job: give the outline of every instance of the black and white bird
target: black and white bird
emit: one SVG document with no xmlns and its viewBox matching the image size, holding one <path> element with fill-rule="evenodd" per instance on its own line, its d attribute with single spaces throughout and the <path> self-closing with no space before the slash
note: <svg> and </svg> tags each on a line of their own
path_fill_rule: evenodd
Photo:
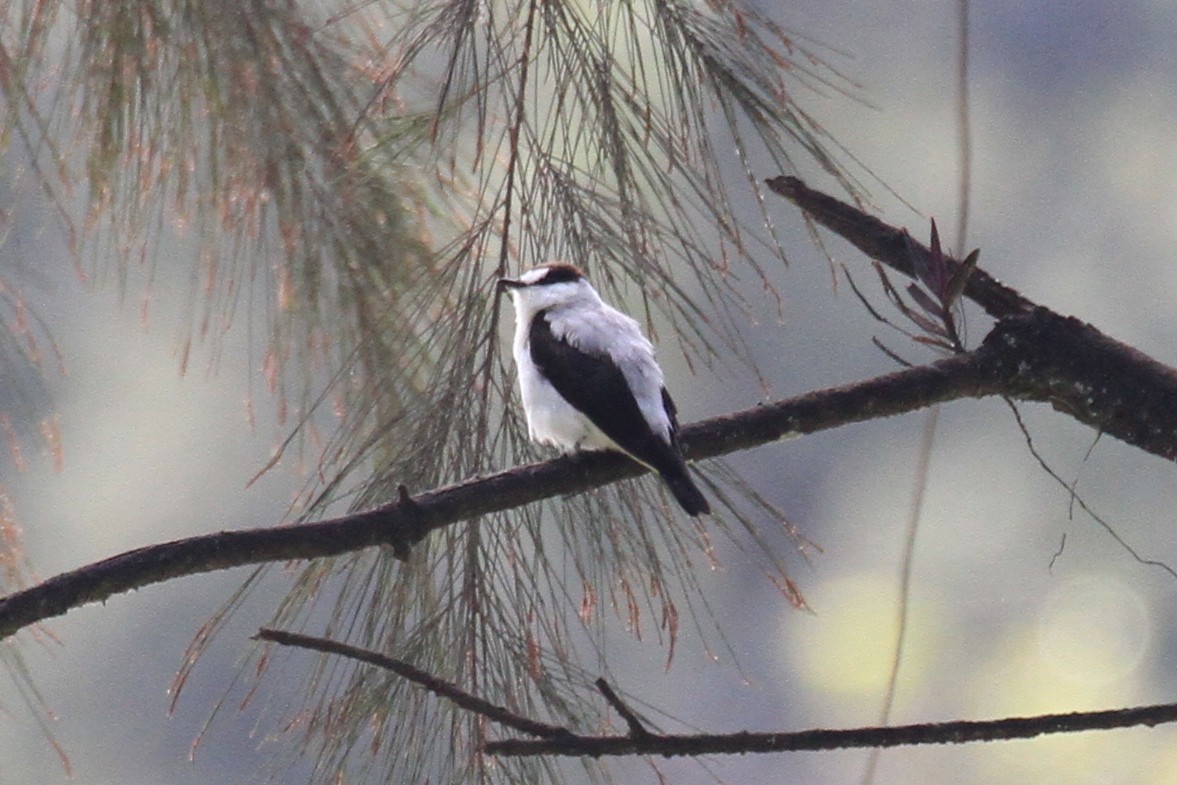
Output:
<svg viewBox="0 0 1177 785">
<path fill-rule="evenodd" d="M 517 316 L 513 350 L 530 438 L 568 451 L 609 449 L 619 451 L 660 474 L 683 509 L 692 517 L 711 512 L 708 502 L 690 477 L 678 444 L 675 405 L 666 390 L 653 347 L 635 320 L 606 304 L 577 267 L 564 263 L 550 263 L 531 269 L 516 279 L 500 279 L 499 288 L 511 291 Z"/>
</svg>

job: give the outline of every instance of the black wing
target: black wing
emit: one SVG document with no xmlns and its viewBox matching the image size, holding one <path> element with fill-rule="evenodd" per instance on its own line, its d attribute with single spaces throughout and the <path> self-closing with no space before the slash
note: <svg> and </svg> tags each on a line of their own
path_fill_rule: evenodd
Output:
<svg viewBox="0 0 1177 785">
<path fill-rule="evenodd" d="M 677 443 L 677 434 L 679 427 L 677 419 L 677 408 L 666 388 L 663 386 L 661 390 L 661 395 L 664 409 L 668 417 L 670 424 L 670 437 L 672 445 L 677 453 L 679 450 Z"/>
<path fill-rule="evenodd" d="M 675 439 L 677 428 L 676 409 L 666 390 L 662 388 L 662 400 L 671 424 L 670 443 L 665 441 L 651 429 L 640 409 L 623 374 L 607 356 L 583 351 L 554 336 L 544 311 L 533 318 L 529 333 L 531 359 L 560 395 L 585 416 L 630 456 L 661 474 L 688 514 L 695 515 L 709 511 L 707 503 L 690 478 Z"/>
</svg>

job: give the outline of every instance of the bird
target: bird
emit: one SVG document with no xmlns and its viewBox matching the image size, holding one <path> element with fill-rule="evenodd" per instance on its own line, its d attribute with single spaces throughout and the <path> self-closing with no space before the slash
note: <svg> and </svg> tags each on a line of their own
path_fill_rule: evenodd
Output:
<svg viewBox="0 0 1177 785">
<path fill-rule="evenodd" d="M 514 358 L 530 439 L 539 443 L 552 445 L 566 452 L 616 450 L 659 474 L 683 510 L 692 517 L 710 513 L 710 505 L 689 474 L 678 440 L 677 409 L 666 388 L 653 346 L 634 319 L 605 303 L 579 268 L 566 262 L 552 262 L 532 268 L 515 279 L 499 278 L 498 290 L 511 292 L 515 310 Z"/>
</svg>

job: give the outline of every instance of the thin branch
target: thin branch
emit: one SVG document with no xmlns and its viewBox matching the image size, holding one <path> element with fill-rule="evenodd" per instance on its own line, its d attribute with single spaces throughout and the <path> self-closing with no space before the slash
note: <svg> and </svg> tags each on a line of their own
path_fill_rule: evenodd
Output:
<svg viewBox="0 0 1177 785">
<path fill-rule="evenodd" d="M 436 695 L 452 702 L 460 708 L 487 718 L 497 723 L 537 738 L 562 738 L 572 735 L 567 729 L 527 718 L 469 693 L 452 683 L 436 677 L 403 661 L 375 652 L 325 638 L 266 628 L 261 628 L 254 639 L 341 656 L 379 667 L 421 686 Z"/>
<path fill-rule="evenodd" d="M 940 407 L 932 407 L 926 415 L 919 454 L 919 461 L 914 473 L 915 481 L 903 546 L 903 557 L 900 571 L 895 638 L 891 663 L 886 690 L 878 719 L 879 725 L 884 726 L 890 723 L 896 697 L 900 672 L 903 663 L 905 647 L 910 628 L 909 622 L 917 536 L 919 531 L 931 473 L 931 465 L 939 419 Z M 869 756 L 861 782 L 867 785 L 875 781 L 881 749 L 876 747 Z"/>
<path fill-rule="evenodd" d="M 507 756 L 563 755 L 596 757 L 630 755 L 690 756 L 887 747 L 938 744 L 947 744 L 1032 738 L 1039 735 L 1155 725 L 1177 722 L 1177 704 L 1161 704 L 1112 710 L 1053 714 L 980 721 L 959 721 L 848 729 L 815 729 L 784 733 L 761 733 L 741 732 L 726 734 L 619 736 L 588 736 L 572 735 L 557 739 L 510 739 L 488 743 L 483 750 L 488 754 Z"/>
<path fill-rule="evenodd" d="M 626 721 L 630 732 L 625 736 L 587 736 L 531 719 L 477 697 L 456 686 L 404 662 L 382 654 L 321 637 L 263 628 L 255 635 L 255 639 L 342 656 L 386 669 L 469 711 L 535 738 L 492 741 L 483 748 L 487 754 L 508 756 L 569 755 L 593 757 L 631 755 L 694 756 L 717 754 L 736 754 L 960 743 L 1030 738 L 1045 734 L 1101 730 L 1177 722 L 1177 703 L 1108 710 L 1007 718 L 981 721 L 958 721 L 849 729 L 813 729 L 795 732 L 668 735 L 651 733 L 602 678 L 595 685 Z"/>
<path fill-rule="evenodd" d="M 779 176 L 765 181 L 771 190 L 792 202 L 814 220 L 849 241 L 869 257 L 875 259 L 912 278 L 916 278 L 911 249 L 915 248 L 926 254 L 931 251 L 910 236 L 905 230 L 894 227 L 849 204 L 810 188 L 797 177 Z M 970 276 L 963 293 L 992 316 L 998 318 L 1029 312 L 1036 305 L 1014 289 L 1001 283 L 981 269 L 976 269 Z M 954 260 L 951 264 L 953 271 L 961 264 Z"/>
<path fill-rule="evenodd" d="M 56 576 L 0 599 L 0 640 L 29 625 L 124 592 L 179 577 L 261 563 L 326 557 L 384 544 L 402 555 L 430 532 L 464 520 L 558 496 L 579 493 L 645 472 L 643 467 L 615 453 L 588 453 L 527 465 L 443 487 L 359 513 L 315 523 L 213 533 L 139 548 Z M 983 354 L 967 354 L 838 388 L 811 393 L 683 427 L 680 440 L 688 457 L 697 460 L 731 453 L 788 437 L 916 410 L 936 403 L 1000 393 Z"/>
<path fill-rule="evenodd" d="M 648 737 L 653 735 L 644 725 L 635 712 L 621 699 L 604 678 L 598 678 L 594 684 L 606 700 L 626 722 L 631 737 Z"/>
<path fill-rule="evenodd" d="M 1110 522 L 1092 509 L 1081 495 L 1077 493 L 1073 484 L 1066 481 L 1046 460 L 1035 444 L 1029 429 L 1016 405 L 1012 400 L 1005 398 L 1005 402 L 1010 409 L 1031 455 L 1045 473 L 1069 494 L 1069 515 L 1073 516 L 1073 509 L 1076 504 L 1124 550 L 1138 563 L 1144 566 L 1156 568 L 1167 573 L 1173 578 L 1177 578 L 1177 570 L 1160 560 L 1145 558 L 1120 534 Z M 1051 558 L 1048 569 L 1053 568 L 1054 563 L 1063 552 L 1066 536 L 1065 531 L 1060 545 Z"/>
<path fill-rule="evenodd" d="M 963 253 L 967 236 L 972 186 L 972 163 L 973 153 L 971 119 L 969 96 L 969 0 L 958 0 L 957 7 L 958 48 L 956 85 L 957 89 L 956 99 L 960 177 L 958 188 L 958 221 L 956 237 L 956 250 Z"/>
</svg>

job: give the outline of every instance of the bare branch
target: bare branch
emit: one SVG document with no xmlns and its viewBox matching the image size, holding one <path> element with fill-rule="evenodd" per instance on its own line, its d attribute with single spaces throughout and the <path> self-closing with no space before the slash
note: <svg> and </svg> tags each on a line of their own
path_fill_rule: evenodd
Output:
<svg viewBox="0 0 1177 785">
<path fill-rule="evenodd" d="M 1045 734 L 1065 733 L 1177 722 L 1177 703 L 1098 711 L 1051 714 L 980 721 L 958 721 L 847 729 L 811 729 L 797 732 L 666 735 L 650 732 L 603 678 L 596 681 L 596 687 L 625 720 L 630 732 L 625 736 L 591 736 L 576 734 L 564 728 L 533 720 L 474 696 L 453 684 L 386 655 L 328 639 L 272 629 L 261 629 L 254 638 L 358 660 L 391 671 L 468 711 L 536 738 L 493 741 L 484 746 L 485 753 L 504 756 L 569 755 L 593 757 L 631 755 L 689 756 L 886 747 L 960 743 L 1030 738 Z"/>
<path fill-rule="evenodd" d="M 815 729 L 784 733 L 762 733 L 740 732 L 728 734 L 617 736 L 571 736 L 547 739 L 511 739 L 487 743 L 485 753 L 503 756 L 562 755 L 599 757 L 629 755 L 689 756 L 890 747 L 914 745 L 947 744 L 1032 738 L 1044 734 L 1068 733 L 1177 722 L 1177 704 L 1162 704 L 1111 710 L 1053 714 L 982 721 L 959 721 L 848 729 Z"/>
<path fill-rule="evenodd" d="M 645 726 L 637 715 L 620 697 L 603 677 L 596 680 L 595 685 L 609 704 L 619 713 L 626 723 L 631 737 L 648 737 L 653 735 Z"/>
<path fill-rule="evenodd" d="M 781 752 L 961 743 L 1031 738 L 1045 734 L 1065 733 L 1177 722 L 1177 704 L 1162 704 L 1109 710 L 1052 714 L 979 721 L 958 721 L 844 729 L 811 729 L 797 732 L 666 735 L 650 732 L 603 678 L 596 681 L 596 687 L 627 723 L 629 735 L 591 736 L 576 734 L 565 728 L 533 720 L 482 699 L 402 661 L 375 652 L 328 639 L 272 629 L 261 629 L 254 638 L 358 660 L 391 671 L 468 711 L 536 738 L 493 741 L 483 747 L 487 754 L 507 756 L 567 755 L 592 757 L 634 755 L 689 756 Z"/>
<path fill-rule="evenodd" d="M 0 599 L 0 640 L 29 625 L 130 590 L 182 576 L 268 562 L 319 558 L 379 545 L 391 545 L 400 555 L 433 531 L 453 523 L 553 497 L 578 493 L 643 473 L 645 468 L 615 453 L 588 453 L 519 467 L 408 497 L 364 512 L 315 523 L 213 533 L 140 548 L 59 575 Z M 902 413 L 962 397 L 979 397 L 999 393 L 983 355 L 967 354 L 858 383 L 808 394 L 683 427 L 681 438 L 687 457 L 697 460 L 727 454 L 791 436 Z"/>
<path fill-rule="evenodd" d="M 917 249 L 926 255 L 931 251 L 911 237 L 904 229 L 896 228 L 851 205 L 812 189 L 796 177 L 778 176 L 765 181 L 770 189 L 792 202 L 815 221 L 843 237 L 869 256 L 912 278 L 917 278 L 911 250 Z M 963 293 L 995 318 L 1028 312 L 1035 304 L 1010 287 L 1001 283 L 981 269 L 976 269 L 969 275 Z M 949 268 L 954 271 L 959 269 L 961 262 L 949 259 Z"/>
<path fill-rule="evenodd" d="M 346 657 L 382 668 L 423 687 L 439 697 L 449 700 L 462 709 L 479 714 L 499 724 L 538 738 L 560 738 L 571 735 L 567 729 L 523 717 L 507 709 L 472 695 L 452 683 L 436 677 L 403 661 L 375 652 L 325 638 L 272 629 L 263 628 L 255 635 L 255 639 Z"/>
</svg>

